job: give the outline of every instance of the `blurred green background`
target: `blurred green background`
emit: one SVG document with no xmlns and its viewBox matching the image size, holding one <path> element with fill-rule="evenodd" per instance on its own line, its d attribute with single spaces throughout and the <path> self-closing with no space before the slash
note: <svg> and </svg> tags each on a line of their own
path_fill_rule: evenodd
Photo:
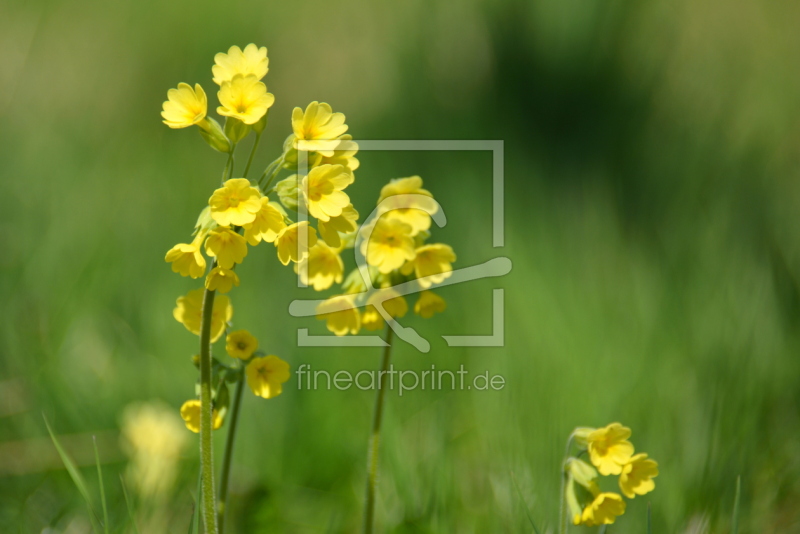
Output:
<svg viewBox="0 0 800 534">
<path fill-rule="evenodd" d="M 449 217 L 433 239 L 454 245 L 460 268 L 504 254 L 514 262 L 510 276 L 442 289 L 448 311 L 429 322 L 410 316 L 404 321 L 433 339 L 430 355 L 398 344 L 394 360 L 397 367 L 484 370 L 507 378 L 502 392 L 422 391 L 388 395 L 377 520 L 383 532 L 531 532 L 526 509 L 545 531 L 556 525 L 560 458 L 571 428 L 620 421 L 633 429 L 633 443 L 661 463 L 656 492 L 636 499 L 609 532 L 644 532 L 647 502 L 652 506 L 654 532 L 730 532 L 736 476 L 742 476 L 741 532 L 800 533 L 800 226 L 796 221 L 800 199 L 800 3 L 783 0 L 586 1 L 582 0 L 358 2 L 20 2 L 0 3 L 0 243 L 0 532 L 88 532 L 87 512 L 48 439 L 42 416 L 46 415 L 98 495 L 90 437 L 97 434 L 113 525 L 128 528 L 119 476 L 127 467 L 118 436 L 123 410 L 131 403 L 159 400 L 175 411 L 194 394 L 196 338 L 171 318 L 175 299 L 200 283 L 173 274 L 162 256 L 176 242 L 184 242 L 220 176 L 225 157 L 208 149 L 194 130 L 171 131 L 160 122 L 159 110 L 169 88 L 182 81 L 203 84 L 214 108 L 213 54 L 252 42 L 269 48 L 270 71 L 265 81 L 277 99 L 255 168 L 272 161 L 289 131 L 291 109 L 318 99 L 345 113 L 355 139 L 504 139 L 506 247 L 491 248 L 491 159 L 488 153 L 362 153 L 356 183 L 348 189 L 359 211 L 368 213 L 387 179 L 420 174 Z M 354 532 L 359 527 L 373 391 L 299 391 L 293 378 L 280 397 L 266 402 L 246 392 L 233 472 L 230 532 Z M 297 348 L 296 328 L 325 332 L 319 320 L 290 318 L 287 304 L 314 292 L 296 288 L 294 273 L 278 263 L 271 245 L 255 248 L 241 268 L 242 286 L 232 292 L 235 327 L 251 329 L 265 348 L 291 362 L 331 371 L 378 368 L 379 349 Z M 187 532 L 197 471 L 196 437 L 188 431 L 174 488 L 156 500 L 134 495 L 145 532 Z M 505 287 L 505 348 L 448 348 L 438 335 L 490 333 L 492 288 Z M 218 432 L 216 451 L 221 456 L 225 432 Z"/>
</svg>

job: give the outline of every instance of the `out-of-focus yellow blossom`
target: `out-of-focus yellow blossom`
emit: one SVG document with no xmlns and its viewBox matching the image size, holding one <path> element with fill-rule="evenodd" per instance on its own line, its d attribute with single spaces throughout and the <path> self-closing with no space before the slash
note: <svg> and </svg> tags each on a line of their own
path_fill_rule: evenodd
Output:
<svg viewBox="0 0 800 534">
<path fill-rule="evenodd" d="M 361 244 L 361 251 L 364 255 L 368 264 L 377 267 L 381 273 L 385 274 L 399 268 L 406 262 L 415 259 L 414 241 L 411 235 L 411 226 L 399 220 L 380 217 L 375 221 L 362 227 L 361 231 L 364 240 Z"/>
<path fill-rule="evenodd" d="M 217 107 L 217 112 L 221 115 L 238 119 L 245 124 L 250 125 L 254 124 L 260 120 L 274 103 L 274 95 L 268 92 L 265 84 L 259 81 L 258 76 L 237 74 L 231 80 L 222 82 L 218 95 L 221 106 Z"/>
<path fill-rule="evenodd" d="M 307 257 L 296 263 L 294 267 L 295 273 L 299 273 L 301 282 L 307 285 L 311 285 L 316 291 L 322 291 L 329 288 L 334 283 L 341 283 L 343 277 L 344 265 L 338 251 L 332 249 L 322 241 L 318 241 L 315 245 L 309 249 L 309 253 Z"/>
<path fill-rule="evenodd" d="M 337 217 L 341 215 L 344 208 L 351 204 L 348 195 L 342 191 L 355 180 L 352 174 L 346 167 L 339 165 L 323 165 L 314 168 L 303 178 L 300 190 L 307 204 L 308 210 L 311 215 L 321 221 L 328 221 L 332 217 Z"/>
<path fill-rule="evenodd" d="M 206 122 L 207 108 L 207 97 L 200 84 L 195 84 L 194 90 L 189 84 L 180 83 L 177 88 L 169 89 L 168 94 L 168 100 L 163 103 L 163 109 L 161 113 L 164 123 L 171 128 L 176 129 L 189 127 L 196 124 L 202 128 L 209 129 Z"/>
<path fill-rule="evenodd" d="M 249 359 L 258 348 L 258 341 L 248 330 L 237 330 L 227 335 L 226 340 L 226 350 L 229 356 L 245 360 Z"/>
<path fill-rule="evenodd" d="M 232 269 L 234 264 L 241 263 L 248 253 L 245 238 L 228 228 L 217 228 L 210 232 L 205 244 L 206 253 L 210 256 L 216 257 L 218 265 L 225 269 Z"/>
<path fill-rule="evenodd" d="M 258 48 L 255 44 L 251 43 L 246 46 L 243 50 L 236 46 L 230 47 L 227 53 L 217 53 L 215 56 L 215 64 L 212 68 L 213 82 L 221 86 L 224 82 L 232 80 L 238 73 L 245 76 L 253 75 L 259 80 L 263 78 L 268 72 L 269 61 L 267 55 L 267 47 Z"/>
<path fill-rule="evenodd" d="M 373 331 L 383 328 L 385 321 L 375 306 L 380 300 L 385 299 L 382 304 L 384 309 L 391 318 L 402 318 L 408 312 L 408 305 L 405 298 L 392 289 L 384 289 L 374 293 L 367 299 L 367 304 L 365 310 L 362 315 L 361 323 L 366 330 Z"/>
<path fill-rule="evenodd" d="M 414 306 L 414 312 L 420 316 L 427 319 L 432 317 L 436 313 L 441 313 L 445 311 L 447 305 L 444 299 L 431 291 L 422 291 Z"/>
<path fill-rule="evenodd" d="M 342 243 L 340 234 L 347 234 L 353 232 L 357 229 L 358 212 L 353 208 L 352 203 L 342 209 L 342 213 L 337 217 L 332 217 L 327 221 L 318 220 L 318 227 L 320 235 L 329 246 L 334 247 L 340 247 Z"/>
<path fill-rule="evenodd" d="M 217 291 L 221 293 L 228 293 L 234 286 L 238 287 L 241 281 L 235 271 L 217 266 L 207 276 L 205 284 L 206 289 Z"/>
<path fill-rule="evenodd" d="M 204 234 L 198 234 L 191 244 L 180 243 L 176 245 L 168 251 L 165 257 L 165 261 L 171 263 L 173 272 L 179 273 L 182 276 L 189 276 L 195 279 L 203 276 L 206 268 L 206 261 L 201 252 L 202 242 L 205 236 Z"/>
<path fill-rule="evenodd" d="M 201 401 L 196 399 L 185 401 L 180 410 L 181 417 L 184 421 L 186 427 L 194 433 L 200 433 L 201 405 Z M 212 428 L 215 430 L 220 428 L 223 424 L 223 420 L 216 409 L 213 409 L 212 414 Z"/>
<path fill-rule="evenodd" d="M 396 218 L 409 225 L 412 229 L 412 235 L 428 230 L 431 224 L 431 219 L 430 215 L 438 211 L 438 205 L 433 199 L 430 192 L 422 188 L 423 182 L 419 176 L 395 179 L 383 187 L 378 201 L 380 214 L 390 218 Z M 412 198 L 404 195 L 419 195 Z"/>
<path fill-rule="evenodd" d="M 254 222 L 257 213 L 262 209 L 261 193 L 246 178 L 234 178 L 226 181 L 223 187 L 216 189 L 209 200 L 209 204 L 211 216 L 220 226 L 227 226 L 232 225 L 241 226 Z"/>
<path fill-rule="evenodd" d="M 582 524 L 586 526 L 598 526 L 606 524 L 613 524 L 618 516 L 622 515 L 625 512 L 626 504 L 622 497 L 618 494 L 610 492 L 604 492 L 596 495 L 593 501 L 584 509 L 579 522 L 574 524 Z"/>
<path fill-rule="evenodd" d="M 402 274 L 409 274 L 413 271 L 418 279 L 419 285 L 423 288 L 429 288 L 431 285 L 440 283 L 452 275 L 452 262 L 456 261 L 456 256 L 453 250 L 449 245 L 443 244 L 429 244 L 416 248 L 416 257 L 411 261 L 405 264 L 402 269 Z"/>
<path fill-rule="evenodd" d="M 174 318 L 181 323 L 191 332 L 196 335 L 200 335 L 200 331 L 202 316 L 202 307 L 205 290 L 201 288 L 190 291 L 184 296 L 178 298 L 173 313 Z M 215 342 L 224 332 L 227 323 L 232 319 L 233 309 L 227 296 L 219 295 L 215 298 L 212 311 L 211 330 L 211 341 Z"/>
<path fill-rule="evenodd" d="M 622 467 L 622 471 L 619 478 L 619 486 L 623 494 L 632 500 L 636 495 L 644 495 L 654 490 L 655 486 L 653 479 L 659 474 L 657 462 L 648 458 L 647 453 L 640 453 L 631 457 L 629 461 Z"/>
<path fill-rule="evenodd" d="M 244 237 L 250 245 L 254 246 L 263 240 L 270 243 L 274 242 L 281 230 L 286 229 L 285 214 L 279 204 L 269 201 L 267 197 L 260 198 L 261 208 L 256 214 L 255 219 L 250 223 L 244 225 Z"/>
<path fill-rule="evenodd" d="M 291 224 L 279 232 L 274 242 L 277 249 L 278 257 L 283 265 L 288 265 L 289 261 L 297 262 L 308 256 L 310 250 L 317 242 L 316 230 L 308 225 L 308 221 L 303 221 Z M 307 241 L 303 247 L 300 243 L 300 235 L 307 232 Z"/>
<path fill-rule="evenodd" d="M 351 171 L 357 170 L 360 165 L 359 161 L 355 156 L 359 148 L 357 143 L 352 140 L 352 135 L 346 134 L 339 137 L 339 144 L 335 147 L 333 156 L 325 156 L 318 153 L 312 165 L 338 164 L 346 167 Z"/>
<path fill-rule="evenodd" d="M 615 422 L 603 428 L 597 429 L 589 433 L 586 439 L 591 462 L 602 475 L 619 475 L 622 471 L 622 466 L 629 462 L 634 452 L 634 447 L 628 440 L 631 434 L 631 430 Z"/>
<path fill-rule="evenodd" d="M 349 333 L 353 335 L 357 334 L 361 326 L 361 315 L 358 310 L 354 305 L 354 295 L 336 295 L 329 298 L 318 305 L 316 309 L 317 315 L 317 319 L 325 320 L 327 329 L 338 336 L 343 336 Z"/>
<path fill-rule="evenodd" d="M 294 108 L 292 115 L 292 124 L 294 135 L 294 148 L 300 148 L 299 141 L 306 141 L 303 146 L 305 150 L 317 152 L 326 157 L 333 157 L 335 153 L 335 147 L 331 141 L 336 139 L 347 131 L 348 127 L 345 123 L 345 117 L 343 113 L 333 113 L 330 105 L 314 101 L 309 104 L 304 112 L 300 107 Z"/>
<path fill-rule="evenodd" d="M 272 355 L 254 358 L 247 366 L 245 372 L 248 385 L 255 395 L 267 399 L 273 398 L 281 394 L 282 390 L 282 384 L 288 381 L 290 377 L 289 368 L 289 364 L 276 356 Z"/>
</svg>

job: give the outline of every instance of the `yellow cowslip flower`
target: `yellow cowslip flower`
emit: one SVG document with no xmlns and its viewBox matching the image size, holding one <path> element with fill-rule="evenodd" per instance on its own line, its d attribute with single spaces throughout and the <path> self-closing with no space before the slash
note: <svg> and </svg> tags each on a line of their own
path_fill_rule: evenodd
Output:
<svg viewBox="0 0 800 534">
<path fill-rule="evenodd" d="M 177 88 L 169 89 L 168 94 L 168 100 L 163 103 L 161 115 L 165 124 L 171 128 L 176 129 L 189 127 L 196 124 L 204 129 L 208 129 L 206 118 L 207 112 L 207 97 L 200 84 L 195 84 L 194 90 L 189 84 L 180 83 Z"/>
<path fill-rule="evenodd" d="M 272 202 L 266 197 L 261 197 L 260 202 L 261 206 L 253 221 L 244 225 L 244 237 L 251 246 L 255 246 L 262 241 L 271 243 L 275 241 L 279 232 L 287 226 L 285 222 L 285 214 L 279 204 Z"/>
<path fill-rule="evenodd" d="M 165 257 L 165 261 L 171 263 L 173 272 L 179 273 L 182 276 L 189 276 L 194 279 L 200 278 L 204 274 L 206 267 L 206 261 L 201 252 L 201 247 L 205 234 L 199 233 L 191 244 L 181 243 L 176 245 L 168 251 Z"/>
<path fill-rule="evenodd" d="M 415 256 L 414 240 L 411 236 L 411 226 L 399 220 L 380 217 L 375 221 L 362 227 L 361 231 L 364 240 L 361 244 L 361 252 L 365 257 L 368 264 L 378 268 L 380 272 L 386 274 L 403 266 L 405 262 L 413 260 Z"/>
<path fill-rule="evenodd" d="M 322 241 L 318 241 L 315 245 L 309 249 L 309 255 L 295 264 L 294 271 L 300 275 L 301 282 L 307 285 L 311 285 L 316 291 L 322 291 L 329 288 L 334 283 L 341 283 L 343 278 L 344 264 L 338 252 L 327 245 Z"/>
<path fill-rule="evenodd" d="M 327 221 L 318 220 L 318 228 L 320 235 L 329 246 L 334 247 L 340 247 L 342 242 L 339 234 L 347 234 L 353 232 L 357 229 L 357 221 L 360 214 L 353 208 L 352 203 L 342 209 L 342 213 L 337 217 L 332 217 Z"/>
<path fill-rule="evenodd" d="M 629 461 L 622 467 L 622 471 L 619 478 L 619 486 L 623 494 L 631 500 L 637 495 L 644 495 L 654 490 L 655 484 L 652 479 L 659 474 L 657 462 L 648 458 L 647 453 L 640 453 L 631 457 Z"/>
<path fill-rule="evenodd" d="M 234 178 L 226 181 L 221 188 L 216 189 L 209 199 L 209 204 L 211 217 L 221 226 L 227 226 L 232 225 L 241 226 L 254 222 L 257 213 L 262 209 L 261 192 L 256 188 L 245 178 Z"/>
<path fill-rule="evenodd" d="M 445 311 L 447 305 L 444 299 L 431 291 L 422 291 L 414 306 L 414 312 L 420 316 L 427 319 L 432 317 L 436 313 L 441 313 Z"/>
<path fill-rule="evenodd" d="M 200 330 L 202 318 L 202 307 L 205 290 L 201 288 L 189 292 L 184 296 L 178 298 L 173 313 L 173 317 L 195 335 L 200 335 Z M 211 341 L 215 342 L 223 333 L 227 323 L 232 319 L 233 309 L 227 296 L 219 295 L 215 298 L 212 311 L 211 330 Z"/>
<path fill-rule="evenodd" d="M 412 235 L 430 229 L 431 219 L 430 215 L 438 211 L 438 206 L 430 192 L 422 188 L 423 182 L 419 175 L 406 178 L 394 179 L 382 188 L 378 202 L 379 206 L 379 214 L 398 219 L 412 227 Z M 404 195 L 419 195 L 412 198 Z"/>
<path fill-rule="evenodd" d="M 205 244 L 206 253 L 212 257 L 216 257 L 218 265 L 225 269 L 232 269 L 234 264 L 241 263 L 248 253 L 245 238 L 228 228 L 217 228 L 210 232 Z"/>
<path fill-rule="evenodd" d="M 240 280 L 235 271 L 217 266 L 207 276 L 205 284 L 206 289 L 223 293 L 228 293 L 234 286 L 237 287 L 240 285 Z"/>
<path fill-rule="evenodd" d="M 311 163 L 312 166 L 330 164 L 337 165 L 335 164 L 343 165 L 351 171 L 357 170 L 360 165 L 359 161 L 355 156 L 359 148 L 357 143 L 353 141 L 351 134 L 346 134 L 338 137 L 339 143 L 335 148 L 332 156 L 325 156 L 318 153 Z"/>
<path fill-rule="evenodd" d="M 314 217 L 322 221 L 329 221 L 331 217 L 337 217 L 341 215 L 344 208 L 351 204 L 348 195 L 342 191 L 354 181 L 353 174 L 345 167 L 341 165 L 323 165 L 314 168 L 303 178 L 300 189 L 308 208 L 308 212 Z"/>
<path fill-rule="evenodd" d="M 606 524 L 613 524 L 618 516 L 622 515 L 625 511 L 626 507 L 626 503 L 619 494 L 611 492 L 603 492 L 596 495 L 593 501 L 584 509 L 580 519 L 580 524 L 587 526 L 598 526 Z"/>
<path fill-rule="evenodd" d="M 307 257 L 309 253 L 309 249 L 313 247 L 317 242 L 316 230 L 308 225 L 308 221 L 301 221 L 303 222 L 294 223 L 281 230 L 274 241 L 274 244 L 277 249 L 279 259 L 283 265 L 288 265 L 289 261 L 297 262 Z M 301 246 L 300 239 L 301 232 L 303 233 L 307 232 L 307 238 L 305 246 Z"/>
<path fill-rule="evenodd" d="M 248 360 L 258 348 L 258 341 L 248 330 L 237 330 L 227 335 L 226 340 L 226 351 L 230 357 Z"/>
<path fill-rule="evenodd" d="M 361 324 L 366 330 L 373 331 L 383 328 L 385 321 L 375 306 L 378 301 L 384 299 L 383 304 L 384 309 L 391 318 L 401 318 L 408 312 L 408 305 L 405 298 L 392 289 L 388 288 L 373 293 L 367 300 L 367 304 L 361 318 Z"/>
<path fill-rule="evenodd" d="M 449 245 L 441 244 L 428 244 L 417 248 L 415 252 L 416 255 L 414 259 L 403 266 L 401 273 L 408 275 L 413 271 L 417 277 L 419 285 L 423 288 L 428 289 L 431 285 L 440 283 L 452 275 L 452 262 L 456 261 L 456 256 L 453 250 Z"/>
<path fill-rule="evenodd" d="M 194 433 L 200 433 L 201 401 L 196 399 L 185 401 L 180 410 L 180 414 L 185 423 L 186 427 Z M 212 426 L 213 430 L 216 430 L 222 426 L 223 420 L 216 409 L 212 409 Z"/>
<path fill-rule="evenodd" d="M 338 336 L 343 336 L 349 333 L 353 335 L 357 334 L 361 326 L 361 315 L 354 304 L 354 295 L 336 295 L 329 298 L 318 305 L 316 309 L 317 315 L 317 319 L 325 320 L 327 329 Z"/>
<path fill-rule="evenodd" d="M 215 64 L 212 68 L 213 82 L 221 86 L 224 82 L 232 80 L 237 74 L 246 75 L 254 75 L 259 80 L 265 77 L 268 72 L 269 60 L 267 56 L 267 47 L 258 48 L 255 44 L 251 43 L 246 46 L 243 50 L 236 46 L 230 47 L 227 53 L 217 53 L 215 56 Z"/>
<path fill-rule="evenodd" d="M 587 502 L 592 500 L 600 491 L 596 481 L 598 477 L 598 473 L 596 469 L 584 461 L 576 458 L 569 458 L 566 463 L 566 472 L 568 479 L 565 498 L 570 511 L 573 523 L 577 525 L 582 522 L 583 507 Z"/>
<path fill-rule="evenodd" d="M 282 384 L 288 381 L 290 376 L 288 363 L 273 355 L 254 358 L 246 367 L 245 372 L 248 385 L 255 395 L 267 399 L 275 397 L 281 394 L 282 390 Z"/>
<path fill-rule="evenodd" d="M 230 80 L 222 83 L 217 95 L 221 105 L 217 108 L 217 112 L 221 115 L 238 119 L 245 124 L 252 125 L 259 121 L 274 103 L 274 95 L 267 92 L 267 87 L 254 75 L 247 75 L 237 74 Z"/>
<path fill-rule="evenodd" d="M 629 462 L 634 452 L 634 446 L 627 440 L 631 434 L 631 430 L 615 422 L 603 428 L 594 430 L 586 435 L 587 446 L 592 464 L 596 466 L 602 475 L 619 475 L 622 471 L 622 466 Z"/>
<path fill-rule="evenodd" d="M 294 134 L 294 148 L 298 149 L 300 140 L 306 142 L 302 145 L 305 150 L 317 152 L 326 157 L 334 157 L 335 149 L 329 141 L 335 140 L 347 131 L 348 127 L 345 123 L 345 117 L 343 113 L 333 113 L 330 105 L 315 101 L 310 103 L 304 112 L 300 107 L 295 107 L 292 114 L 292 126 Z"/>
</svg>

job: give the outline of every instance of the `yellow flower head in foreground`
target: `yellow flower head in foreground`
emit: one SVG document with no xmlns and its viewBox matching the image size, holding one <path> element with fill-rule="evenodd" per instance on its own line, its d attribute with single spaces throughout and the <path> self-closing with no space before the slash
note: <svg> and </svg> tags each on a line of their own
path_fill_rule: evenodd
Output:
<svg viewBox="0 0 800 534">
<path fill-rule="evenodd" d="M 308 256 L 295 264 L 294 268 L 295 272 L 299 274 L 301 282 L 307 285 L 311 285 L 316 291 L 322 291 L 329 288 L 334 283 L 341 283 L 343 278 L 344 266 L 343 262 L 338 252 L 332 249 L 321 241 L 317 241 L 314 247 L 310 247 Z"/>
<path fill-rule="evenodd" d="M 359 148 L 357 143 L 352 140 L 352 135 L 346 134 L 338 138 L 339 142 L 336 146 L 332 156 L 325 156 L 319 153 L 317 160 L 313 162 L 314 165 L 335 164 L 343 165 L 351 171 L 357 170 L 360 165 L 359 161 L 355 156 Z"/>
<path fill-rule="evenodd" d="M 216 257 L 218 265 L 225 269 L 232 269 L 235 263 L 241 263 L 247 254 L 247 245 L 244 237 L 227 228 L 217 228 L 210 233 L 205 245 L 206 252 L 209 256 Z"/>
<path fill-rule="evenodd" d="M 246 178 L 234 178 L 226 181 L 222 187 L 215 190 L 209 200 L 209 204 L 211 216 L 220 226 L 227 226 L 231 225 L 242 226 L 253 222 L 258 212 L 262 209 L 261 194 L 259 190 L 251 185 Z"/>
<path fill-rule="evenodd" d="M 622 492 L 626 497 L 632 499 L 637 495 L 644 495 L 655 489 L 655 484 L 652 479 L 659 474 L 658 465 L 654 460 L 648 459 L 648 455 L 644 453 L 640 453 L 631 457 L 628 463 L 623 466 L 619 479 L 619 485 Z"/>
<path fill-rule="evenodd" d="M 283 265 L 288 265 L 289 261 L 297 262 L 307 257 L 309 253 L 309 249 L 316 245 L 317 239 L 316 230 L 308 225 L 308 221 L 303 221 L 288 226 L 279 232 L 274 242 L 277 249 L 279 259 Z M 304 245 L 300 243 L 300 235 L 307 235 L 307 241 Z"/>
<path fill-rule="evenodd" d="M 347 131 L 348 127 L 345 123 L 345 117 L 343 113 L 333 113 L 330 105 L 314 101 L 309 104 L 305 111 L 298 107 L 294 108 L 292 115 L 292 125 L 295 138 L 294 148 L 299 148 L 299 141 L 308 141 L 302 146 L 305 150 L 318 152 L 325 157 L 334 157 L 335 149 L 329 141 L 335 140 Z"/>
<path fill-rule="evenodd" d="M 342 242 L 340 234 L 346 234 L 354 232 L 357 228 L 358 212 L 353 208 L 352 203 L 342 209 L 342 213 L 337 217 L 332 217 L 327 221 L 318 220 L 318 228 L 320 235 L 329 246 L 334 247 L 340 247 Z"/>
<path fill-rule="evenodd" d="M 176 245 L 168 251 L 165 257 L 165 261 L 171 263 L 173 272 L 179 273 L 182 276 L 189 276 L 195 279 L 203 276 L 206 268 L 206 261 L 200 250 L 204 234 L 201 233 L 191 244 L 180 243 Z"/>
<path fill-rule="evenodd" d="M 245 360 L 249 359 L 258 348 L 258 340 L 246 330 L 237 330 L 229 334 L 226 338 L 226 350 L 229 356 Z"/>
<path fill-rule="evenodd" d="M 431 219 L 430 215 L 438 211 L 438 205 L 433 199 L 430 192 L 422 188 L 423 182 L 419 176 L 403 178 L 393 180 L 382 188 L 378 202 L 379 206 L 379 214 L 386 214 L 386 217 L 396 218 L 412 227 L 412 235 L 430 229 Z M 417 195 L 411 197 L 405 195 Z"/>
<path fill-rule="evenodd" d="M 307 204 L 309 213 L 314 217 L 322 221 L 328 221 L 333 217 L 337 217 L 341 215 L 344 208 L 351 204 L 348 195 L 342 191 L 354 181 L 354 176 L 349 170 L 341 165 L 323 165 L 314 168 L 303 179 L 300 189 Z"/>
<path fill-rule="evenodd" d="M 205 289 L 197 289 L 189 292 L 184 296 L 178 298 L 173 313 L 174 318 L 181 323 L 191 332 L 196 335 L 200 335 L 200 330 L 202 315 L 202 307 Z M 211 324 L 211 341 L 215 342 L 223 334 L 227 322 L 231 320 L 233 313 L 233 309 L 228 298 L 223 295 L 217 295 L 214 301 Z"/>
<path fill-rule="evenodd" d="M 623 499 L 619 494 L 608 492 L 604 492 L 596 495 L 592 503 L 584 509 L 580 519 L 580 524 L 588 526 L 599 526 L 605 524 L 613 524 L 618 516 L 622 515 L 625 512 L 626 504 Z"/>
<path fill-rule="evenodd" d="M 288 381 L 290 376 L 288 363 L 273 355 L 254 358 L 247 366 L 245 372 L 248 385 L 255 395 L 267 399 L 275 397 L 281 394 L 282 390 L 282 384 Z"/>
<path fill-rule="evenodd" d="M 210 290 L 222 293 L 228 293 L 234 286 L 237 287 L 240 285 L 240 280 L 235 271 L 218 266 L 213 269 L 206 278 L 205 287 Z"/>
<path fill-rule="evenodd" d="M 391 318 L 402 318 L 408 312 L 408 305 L 405 298 L 392 289 L 388 288 L 373 293 L 367 300 L 367 305 L 361 319 L 362 326 L 367 330 L 374 331 L 383 327 L 385 321 L 375 306 L 380 300 L 387 299 L 383 301 L 383 308 Z"/>
<path fill-rule="evenodd" d="M 618 423 L 612 423 L 604 428 L 597 429 L 589 433 L 586 438 L 591 461 L 602 475 L 619 475 L 622 471 L 622 466 L 628 463 L 634 451 L 634 447 L 628 440 L 632 431 Z"/>
<path fill-rule="evenodd" d="M 193 432 L 200 433 L 201 401 L 196 399 L 185 401 L 180 410 L 180 414 L 185 423 L 186 427 Z M 223 421 L 216 409 L 212 409 L 212 426 L 215 431 L 222 426 Z"/>
<path fill-rule="evenodd" d="M 196 84 L 194 89 L 186 83 L 180 83 L 177 88 L 168 90 L 168 100 L 163 103 L 162 117 L 165 124 L 174 129 L 185 128 L 197 124 L 201 127 L 206 127 L 205 120 L 207 113 L 207 96 L 200 85 Z"/>
<path fill-rule="evenodd" d="M 446 303 L 444 299 L 431 291 L 422 291 L 414 306 L 414 312 L 422 317 L 427 319 L 432 317 L 436 313 L 441 313 L 445 311 L 446 307 Z"/>
<path fill-rule="evenodd" d="M 217 53 L 215 56 L 215 64 L 212 68 L 213 82 L 221 86 L 224 82 L 232 80 L 238 73 L 245 76 L 253 75 L 259 80 L 263 78 L 267 74 L 269 62 L 267 55 L 267 47 L 258 48 L 255 44 L 251 43 L 246 46 L 243 50 L 236 46 L 230 47 L 227 53 Z"/>
<path fill-rule="evenodd" d="M 403 266 L 405 262 L 413 260 L 415 256 L 414 240 L 411 236 L 411 226 L 397 219 L 388 219 L 384 217 L 380 217 L 373 223 L 363 226 L 361 230 L 364 240 L 361 244 L 361 252 L 365 257 L 368 264 L 377 267 L 381 273 L 388 273 Z"/>
<path fill-rule="evenodd" d="M 223 82 L 218 93 L 218 98 L 221 104 L 216 111 L 221 115 L 238 119 L 246 124 L 251 125 L 259 121 L 273 104 L 275 99 L 273 94 L 267 92 L 267 87 L 254 75 L 247 75 L 237 74 L 229 81 Z"/>
<path fill-rule="evenodd" d="M 256 213 L 255 218 L 252 222 L 244 225 L 244 236 L 248 243 L 253 246 L 257 245 L 260 241 L 270 242 L 274 242 L 280 232 L 287 226 L 284 220 L 285 215 L 280 205 L 270 201 L 266 196 L 260 199 L 261 206 L 260 210 Z"/>
<path fill-rule="evenodd" d="M 335 295 L 319 304 L 316 309 L 317 315 L 317 319 L 325 320 L 327 329 L 338 336 L 343 336 L 349 333 L 353 335 L 357 334 L 361 326 L 361 315 L 358 310 L 354 305 L 354 295 Z"/>
<path fill-rule="evenodd" d="M 456 256 L 453 250 L 449 245 L 441 244 L 424 245 L 416 249 L 416 256 L 414 260 L 404 265 L 402 271 L 405 274 L 410 274 L 413 269 L 418 280 L 420 287 L 428 289 L 431 285 L 440 283 L 452 275 L 452 262 L 456 261 Z"/>
</svg>

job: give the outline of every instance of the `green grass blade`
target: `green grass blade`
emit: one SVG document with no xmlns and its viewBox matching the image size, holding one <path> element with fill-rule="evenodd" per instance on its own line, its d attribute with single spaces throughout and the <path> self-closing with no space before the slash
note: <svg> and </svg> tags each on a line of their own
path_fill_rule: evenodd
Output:
<svg viewBox="0 0 800 534">
<path fill-rule="evenodd" d="M 200 493 L 202 490 L 202 472 L 200 472 L 198 476 L 197 490 L 196 497 L 194 501 L 193 516 L 192 521 L 190 522 L 188 534 L 199 533 L 200 508 L 199 504 L 200 498 Z"/>
<path fill-rule="evenodd" d="M 127 509 L 129 517 L 133 526 L 135 534 L 140 534 L 136 521 L 131 500 L 129 497 L 122 475 L 120 475 L 120 480 Z"/>
<path fill-rule="evenodd" d="M 647 534 L 652 534 L 651 510 L 651 504 L 652 503 L 648 502 L 647 509 Z"/>
<path fill-rule="evenodd" d="M 93 442 L 99 485 L 103 515 L 103 525 L 105 534 L 109 534 L 109 525 L 106 499 L 99 455 L 96 440 L 96 436 L 93 435 Z"/>
<path fill-rule="evenodd" d="M 741 478 L 740 474 L 737 478 L 735 496 L 733 512 L 732 525 L 732 534 L 738 534 L 739 527 L 738 523 L 740 506 L 741 488 Z"/>
<path fill-rule="evenodd" d="M 526 514 L 535 534 L 540 534 L 540 532 L 536 525 L 531 512 L 528 507 L 514 474 L 511 471 L 511 476 L 514 483 L 516 489 L 526 511 Z"/>
</svg>

